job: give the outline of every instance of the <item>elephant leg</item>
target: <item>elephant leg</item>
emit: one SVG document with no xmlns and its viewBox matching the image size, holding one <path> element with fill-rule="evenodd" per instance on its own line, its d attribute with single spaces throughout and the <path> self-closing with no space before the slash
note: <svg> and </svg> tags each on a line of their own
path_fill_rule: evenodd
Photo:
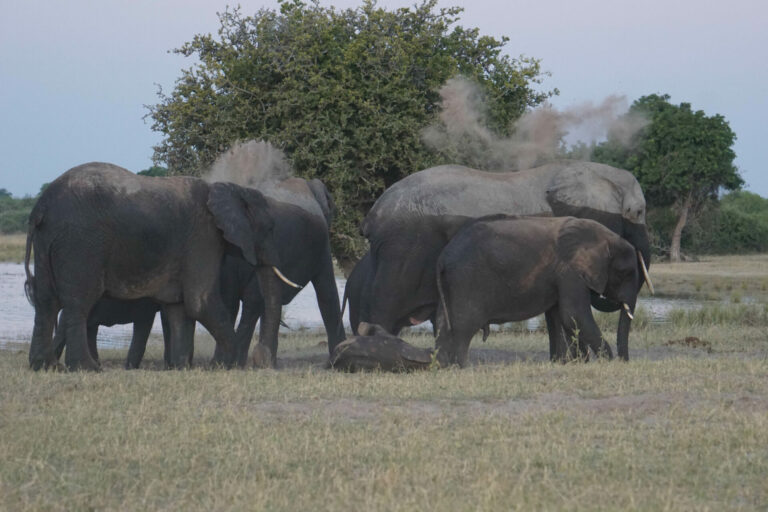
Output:
<svg viewBox="0 0 768 512">
<path fill-rule="evenodd" d="M 556 305 L 545 312 L 545 319 L 548 331 L 550 346 L 550 360 L 553 362 L 557 361 L 562 362 L 566 362 L 570 355 L 575 357 L 575 353 L 572 349 L 573 344 L 567 342 L 560 317 L 558 306 Z"/>
<path fill-rule="evenodd" d="M 183 303 L 164 305 L 162 310 L 166 315 L 171 335 L 170 344 L 169 368 L 183 369 L 191 366 L 193 353 L 195 320 L 187 315 Z"/>
<path fill-rule="evenodd" d="M 58 336 L 60 329 L 56 327 L 60 304 L 52 292 L 54 288 L 50 269 L 43 259 L 43 253 L 35 251 L 35 280 L 30 283 L 34 300 L 35 314 L 33 332 L 29 352 L 29 365 L 35 371 L 55 365 L 58 359 L 54 353 L 53 337 L 55 328 Z"/>
<path fill-rule="evenodd" d="M 261 317 L 258 350 L 254 349 L 253 360 L 256 366 L 275 366 L 277 361 L 278 333 L 282 309 L 282 284 L 268 267 L 260 267 L 257 271 L 259 285 L 264 302 L 264 311 Z"/>
<path fill-rule="evenodd" d="M 154 323 L 155 312 L 153 310 L 151 315 L 145 314 L 138 318 L 134 321 L 132 338 L 125 365 L 125 369 L 138 369 L 145 353 L 146 347 L 153 323 Z"/>
<path fill-rule="evenodd" d="M 99 326 L 97 322 L 96 324 L 87 324 L 87 337 L 88 347 L 91 357 L 99 364 L 99 360 L 97 348 L 97 339 Z"/>
<path fill-rule="evenodd" d="M 64 348 L 65 338 L 60 325 L 56 328 L 56 336 L 61 348 L 54 354 L 53 336 L 58 312 L 58 308 L 54 300 L 46 301 L 41 301 L 36 297 L 37 302 L 35 306 L 35 316 L 33 332 L 29 355 L 29 363 L 31 368 L 36 371 L 42 368 L 46 369 L 55 365 L 61 354 Z"/>
<path fill-rule="evenodd" d="M 560 318 L 567 337 L 570 340 L 578 339 L 580 351 L 584 351 L 586 347 L 590 347 L 597 357 L 605 356 L 612 360 L 613 355 L 610 346 L 605 342 L 592 314 L 589 301 L 570 306 L 561 303 L 561 308 Z"/>
<path fill-rule="evenodd" d="M 59 361 L 64 351 L 66 344 L 66 340 L 63 329 L 57 328 L 56 327 L 53 341 L 54 351 L 56 361 Z"/>
<path fill-rule="evenodd" d="M 164 360 L 166 367 L 170 367 L 171 345 L 171 334 L 170 323 L 162 308 L 160 311 L 161 325 L 163 334 L 164 352 Z"/>
<path fill-rule="evenodd" d="M 209 332 L 213 337 L 216 343 L 215 355 L 212 361 L 213 364 L 220 365 L 231 368 L 234 362 L 235 350 L 235 332 L 230 317 L 223 302 L 216 296 L 209 299 L 204 310 L 199 313 L 198 320 Z"/>
<path fill-rule="evenodd" d="M 346 339 L 343 324 L 340 313 L 338 290 L 336 284 L 330 252 L 330 249 L 326 254 L 319 274 L 312 279 L 312 283 L 315 290 L 318 306 L 320 310 L 328 340 L 328 346 L 329 354 L 332 354 L 337 344 Z"/>
<path fill-rule="evenodd" d="M 65 364 L 71 370 L 76 370 L 80 369 L 89 370 L 100 370 L 98 362 L 93 359 L 88 343 L 87 336 L 87 313 L 91 308 L 74 305 L 65 305 L 62 311 L 60 323 L 66 338 L 66 344 L 67 348 L 65 356 Z"/>
<path fill-rule="evenodd" d="M 264 306 L 260 294 L 257 300 L 244 300 L 243 304 L 241 317 L 235 332 L 236 346 L 236 359 L 238 366 L 243 367 L 247 365 L 248 354 L 257 323 L 263 313 Z"/>
<path fill-rule="evenodd" d="M 626 311 L 622 309 L 620 312 L 619 324 L 617 334 L 617 353 L 619 358 L 625 361 L 629 361 L 628 343 L 628 339 L 632 320 L 629 317 Z"/>
</svg>

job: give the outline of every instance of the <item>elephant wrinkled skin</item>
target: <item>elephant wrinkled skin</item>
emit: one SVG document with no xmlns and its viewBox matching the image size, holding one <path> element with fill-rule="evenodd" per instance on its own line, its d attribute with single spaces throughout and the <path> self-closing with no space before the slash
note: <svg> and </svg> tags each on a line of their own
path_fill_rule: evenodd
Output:
<svg viewBox="0 0 768 512">
<path fill-rule="evenodd" d="M 588 346 L 597 355 L 612 357 L 611 349 L 604 339 L 592 315 L 590 301 L 591 291 L 623 305 L 620 315 L 630 322 L 634 311 L 640 278 L 635 248 L 616 234 L 595 221 L 570 217 L 547 218 L 495 215 L 471 222 L 455 235 L 442 252 L 437 262 L 437 280 L 440 302 L 437 311 L 438 334 L 436 345 L 439 363 L 465 366 L 470 342 L 475 333 L 489 324 L 523 320 L 545 313 L 550 340 L 550 356 L 552 360 L 564 360 L 575 356 L 576 339 L 583 358 L 588 356 Z M 619 355 L 626 359 L 628 355 L 628 328 L 618 340 Z"/>
</svg>

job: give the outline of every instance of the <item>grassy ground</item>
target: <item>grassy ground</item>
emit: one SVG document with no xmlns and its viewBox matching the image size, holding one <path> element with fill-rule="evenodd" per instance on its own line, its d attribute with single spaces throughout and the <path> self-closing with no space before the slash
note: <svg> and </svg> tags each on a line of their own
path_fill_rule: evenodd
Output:
<svg viewBox="0 0 768 512">
<path fill-rule="evenodd" d="M 21 263 L 24 259 L 24 255 L 26 239 L 26 234 L 0 234 L 0 262 L 8 262 Z"/>
<path fill-rule="evenodd" d="M 768 498 L 768 307 L 743 303 L 673 315 L 674 322 L 652 325 L 639 310 L 630 343 L 632 361 L 558 365 L 546 363 L 548 344 L 545 331 L 530 332 L 516 327 L 472 343 L 472 367 L 410 374 L 341 374 L 324 370 L 325 348 L 319 335 L 303 332 L 281 337 L 280 371 L 159 371 L 160 342 L 154 339 L 147 354 L 148 369 L 128 372 L 120 369 L 126 351 L 102 351 L 105 371 L 99 374 L 33 373 L 26 368 L 26 345 L 0 355 L 0 509 L 82 510 L 86 509 L 293 510 L 766 510 Z M 681 275 L 657 264 L 653 268 L 657 289 L 671 289 L 668 279 Z M 212 340 L 204 335 L 197 340 L 196 355 L 202 365 L 212 354 Z M 417 345 L 430 346 L 432 338 L 416 332 L 407 338 Z M 606 334 L 615 328 L 615 320 L 604 314 L 598 319 Z M 758 277 L 726 275 L 722 279 L 756 281 Z M 695 272 L 681 283 L 695 290 Z M 740 258 L 725 261 L 737 269 Z"/>
</svg>

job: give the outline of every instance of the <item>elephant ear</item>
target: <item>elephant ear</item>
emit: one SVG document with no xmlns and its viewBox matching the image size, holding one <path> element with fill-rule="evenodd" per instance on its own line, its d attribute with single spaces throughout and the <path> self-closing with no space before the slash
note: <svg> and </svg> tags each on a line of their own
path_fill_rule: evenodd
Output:
<svg viewBox="0 0 768 512">
<path fill-rule="evenodd" d="M 336 208 L 332 197 L 323 182 L 315 178 L 307 181 L 307 185 L 311 191 L 322 210 L 328 226 L 330 228 L 335 214 Z"/>
<path fill-rule="evenodd" d="M 559 259 L 578 274 L 590 289 L 600 294 L 604 292 L 608 282 L 611 257 L 608 235 L 613 235 L 609 230 L 596 222 L 585 219 L 570 218 L 564 222 L 558 233 L 557 240 L 557 252 Z"/>
<path fill-rule="evenodd" d="M 593 210 L 597 213 L 622 215 L 623 195 L 621 189 L 613 182 L 596 172 L 584 163 L 573 163 L 554 175 L 547 187 L 546 198 L 554 216 L 565 216 L 572 215 L 581 217 L 586 215 L 578 213 L 588 209 Z"/>
<path fill-rule="evenodd" d="M 248 205 L 243 195 L 243 189 L 232 183 L 218 182 L 210 185 L 210 189 L 207 204 L 208 209 L 213 215 L 216 225 L 222 232 L 225 239 L 232 244 L 240 248 L 246 261 L 255 266 L 258 262 L 255 251 L 256 242 L 248 215 Z"/>
</svg>

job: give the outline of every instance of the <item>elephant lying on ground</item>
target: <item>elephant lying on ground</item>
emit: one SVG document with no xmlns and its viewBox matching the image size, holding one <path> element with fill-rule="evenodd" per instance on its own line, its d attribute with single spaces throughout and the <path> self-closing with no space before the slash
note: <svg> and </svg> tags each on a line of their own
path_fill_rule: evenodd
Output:
<svg viewBox="0 0 768 512">
<path fill-rule="evenodd" d="M 273 236 L 274 221 L 269 215 L 265 198 L 257 191 L 226 183 L 209 184 L 199 179 L 183 177 L 159 178 L 138 176 L 122 168 L 107 163 L 89 163 L 71 169 L 55 180 L 41 195 L 30 214 L 25 260 L 26 279 L 25 288 L 35 311 L 35 322 L 29 356 L 30 366 L 36 370 L 56 363 L 52 335 L 58 312 L 62 312 L 59 326 L 67 340 L 65 363 L 71 369 L 99 369 L 87 346 L 87 318 L 94 305 L 103 295 L 122 300 L 149 298 L 165 305 L 171 336 L 171 363 L 176 366 L 186 366 L 193 349 L 191 333 L 195 320 L 200 321 L 213 336 L 220 348 L 220 362 L 230 366 L 234 361 L 235 333 L 219 291 L 219 272 L 224 253 L 245 259 L 257 267 L 262 292 L 267 299 L 265 319 L 262 323 L 262 339 L 275 344 L 281 311 L 278 258 Z M 29 263 L 32 246 L 34 250 L 34 275 L 30 272 Z"/>
<path fill-rule="evenodd" d="M 434 276 L 438 256 L 453 235 L 469 220 L 498 213 L 514 215 L 571 216 L 596 220 L 626 240 L 636 248 L 646 263 L 650 263 L 650 246 L 645 221 L 645 202 L 641 188 L 632 173 L 605 165 L 586 162 L 562 161 L 519 172 L 486 172 L 455 165 L 439 166 L 412 174 L 389 187 L 376 202 L 364 220 L 361 230 L 371 244 L 371 268 L 366 282 L 361 286 L 360 305 L 349 307 L 362 312 L 360 319 L 380 325 L 395 334 L 403 327 L 422 322 L 435 313 L 438 297 Z M 602 311 L 617 311 L 620 305 L 593 294 L 592 304 Z M 637 262 L 639 272 L 645 266 Z M 619 330 L 628 328 L 620 325 Z"/>
<path fill-rule="evenodd" d="M 396 336 L 390 334 L 380 326 L 360 322 L 359 327 L 359 334 L 339 344 L 331 355 L 330 362 L 331 367 L 342 370 L 350 371 L 369 370 L 394 371 L 403 371 L 429 369 L 433 362 L 433 351 L 412 346 Z"/>
<path fill-rule="evenodd" d="M 436 340 L 437 357 L 440 364 L 466 364 L 470 342 L 475 333 L 488 324 L 525 320 L 544 312 L 550 339 L 550 356 L 552 360 L 566 360 L 568 355 L 575 358 L 575 336 L 584 357 L 589 347 L 598 356 L 612 357 L 611 349 L 604 339 L 592 315 L 590 301 L 591 291 L 623 306 L 621 315 L 628 328 L 619 332 L 618 351 L 623 359 L 628 359 L 628 334 L 640 282 L 635 247 L 596 221 L 569 217 L 549 218 L 494 215 L 472 222 L 457 233 L 443 250 L 437 262 L 437 283 L 440 300 L 437 312 L 438 336 Z"/>
</svg>

